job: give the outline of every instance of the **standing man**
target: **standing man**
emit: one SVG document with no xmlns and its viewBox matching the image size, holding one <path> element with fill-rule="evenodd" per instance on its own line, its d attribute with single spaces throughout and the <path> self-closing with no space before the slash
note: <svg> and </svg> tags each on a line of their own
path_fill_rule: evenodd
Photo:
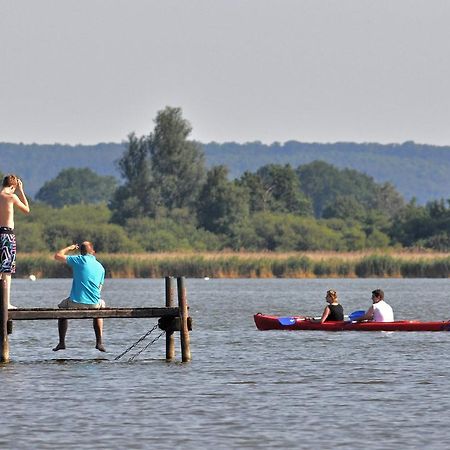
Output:
<svg viewBox="0 0 450 450">
<path fill-rule="evenodd" d="M 384 301 L 384 293 L 382 289 L 377 289 L 372 292 L 372 299 L 373 305 L 368 309 L 364 315 L 355 320 L 359 322 L 361 321 L 368 320 L 378 322 L 394 322 L 394 315 L 392 307 Z"/>
<path fill-rule="evenodd" d="M 0 194 L 0 275 L 0 279 L 5 281 L 5 289 L 4 294 L 8 303 L 8 310 L 17 308 L 10 303 L 11 275 L 15 273 L 16 267 L 16 238 L 14 232 L 14 206 L 26 214 L 30 212 L 29 204 L 24 192 L 22 181 L 15 175 L 10 174 L 4 177 Z"/>
<path fill-rule="evenodd" d="M 103 266 L 96 260 L 93 244 L 88 241 L 84 241 L 79 247 L 76 243 L 58 251 L 54 256 L 56 260 L 67 264 L 72 268 L 73 274 L 73 279 L 71 291 L 69 297 L 64 300 L 57 306 L 62 309 L 96 309 L 105 308 L 105 303 L 100 296 L 102 285 L 104 284 L 105 270 Z M 102 341 L 103 323 L 103 319 L 97 318 L 93 318 L 93 324 L 96 340 L 96 344 L 95 348 L 102 352 L 106 352 Z M 64 350 L 66 347 L 65 341 L 68 325 L 68 319 L 58 319 L 59 343 L 52 351 Z M 81 255 L 71 256 L 66 256 L 68 252 L 79 248 Z"/>
</svg>

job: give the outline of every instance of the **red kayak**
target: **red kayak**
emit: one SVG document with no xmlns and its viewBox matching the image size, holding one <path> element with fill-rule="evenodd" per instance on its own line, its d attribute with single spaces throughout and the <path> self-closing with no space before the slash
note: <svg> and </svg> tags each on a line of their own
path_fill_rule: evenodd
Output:
<svg viewBox="0 0 450 450">
<path fill-rule="evenodd" d="M 333 331 L 450 331 L 450 321 L 425 322 L 416 320 L 385 322 L 357 322 L 347 321 L 327 322 L 323 323 L 306 320 L 302 317 L 288 317 L 270 316 L 259 313 L 254 316 L 255 324 L 259 330 L 310 330 Z"/>
</svg>

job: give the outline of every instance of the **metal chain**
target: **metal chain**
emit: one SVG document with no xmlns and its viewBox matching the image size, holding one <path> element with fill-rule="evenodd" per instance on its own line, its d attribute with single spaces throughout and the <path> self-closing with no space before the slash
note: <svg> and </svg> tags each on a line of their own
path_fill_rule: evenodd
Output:
<svg viewBox="0 0 450 450">
<path fill-rule="evenodd" d="M 141 342 L 145 339 L 157 328 L 158 328 L 158 324 L 155 325 L 155 326 L 146 333 L 134 343 L 118 356 L 114 358 L 114 360 L 118 360 L 123 357 L 123 356 L 134 348 L 137 344 Z"/>
<path fill-rule="evenodd" d="M 134 361 L 139 355 L 154 343 L 166 332 L 164 331 L 162 331 L 159 335 L 150 342 L 144 347 L 140 350 L 127 361 L 129 362 Z"/>
</svg>

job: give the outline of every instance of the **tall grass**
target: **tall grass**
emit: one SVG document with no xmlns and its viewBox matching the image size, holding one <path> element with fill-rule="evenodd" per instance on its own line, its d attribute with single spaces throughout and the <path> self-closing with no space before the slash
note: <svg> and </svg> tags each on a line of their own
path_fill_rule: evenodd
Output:
<svg viewBox="0 0 450 450">
<path fill-rule="evenodd" d="M 356 276 L 361 278 L 376 277 L 399 277 L 401 273 L 401 267 L 402 261 L 387 255 L 372 255 L 364 258 L 355 265 L 355 272 Z"/>
<path fill-rule="evenodd" d="M 236 253 L 230 252 L 204 253 L 164 253 L 132 254 L 98 254 L 98 258 L 105 267 L 107 277 L 116 278 L 158 278 L 170 275 L 174 276 L 226 278 L 266 278 L 270 277 L 291 278 L 329 277 L 333 278 L 352 277 L 411 277 L 448 278 L 450 274 L 450 254 L 426 254 L 396 253 L 385 254 L 353 253 L 248 253 Z M 39 277 L 59 278 L 71 276 L 71 271 L 66 265 L 55 261 L 49 254 L 19 254 L 17 264 L 17 276 L 26 277 L 33 274 Z"/>
<path fill-rule="evenodd" d="M 450 257 L 434 260 L 422 260 L 406 262 L 402 265 L 401 269 L 401 273 L 403 277 L 407 278 L 411 278 L 415 277 L 420 278 L 448 278 L 450 273 Z"/>
</svg>

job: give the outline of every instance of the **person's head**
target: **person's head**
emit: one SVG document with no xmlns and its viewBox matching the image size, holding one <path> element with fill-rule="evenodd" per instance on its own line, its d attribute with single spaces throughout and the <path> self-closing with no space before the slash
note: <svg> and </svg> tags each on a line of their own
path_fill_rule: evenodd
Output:
<svg viewBox="0 0 450 450">
<path fill-rule="evenodd" d="M 337 292 L 334 290 L 328 290 L 326 294 L 326 300 L 332 303 L 336 301 L 337 301 Z"/>
<path fill-rule="evenodd" d="M 95 252 L 94 247 L 92 243 L 88 241 L 84 241 L 80 246 L 80 253 L 83 255 L 91 254 L 95 254 Z"/>
<path fill-rule="evenodd" d="M 384 294 L 383 290 L 379 289 L 375 289 L 377 290 L 372 291 L 372 299 L 374 303 L 375 303 L 384 299 Z"/>
<path fill-rule="evenodd" d="M 14 191 L 16 188 L 18 184 L 18 178 L 16 175 L 10 174 L 4 177 L 2 185 L 3 188 L 11 188 L 11 191 Z"/>
</svg>

